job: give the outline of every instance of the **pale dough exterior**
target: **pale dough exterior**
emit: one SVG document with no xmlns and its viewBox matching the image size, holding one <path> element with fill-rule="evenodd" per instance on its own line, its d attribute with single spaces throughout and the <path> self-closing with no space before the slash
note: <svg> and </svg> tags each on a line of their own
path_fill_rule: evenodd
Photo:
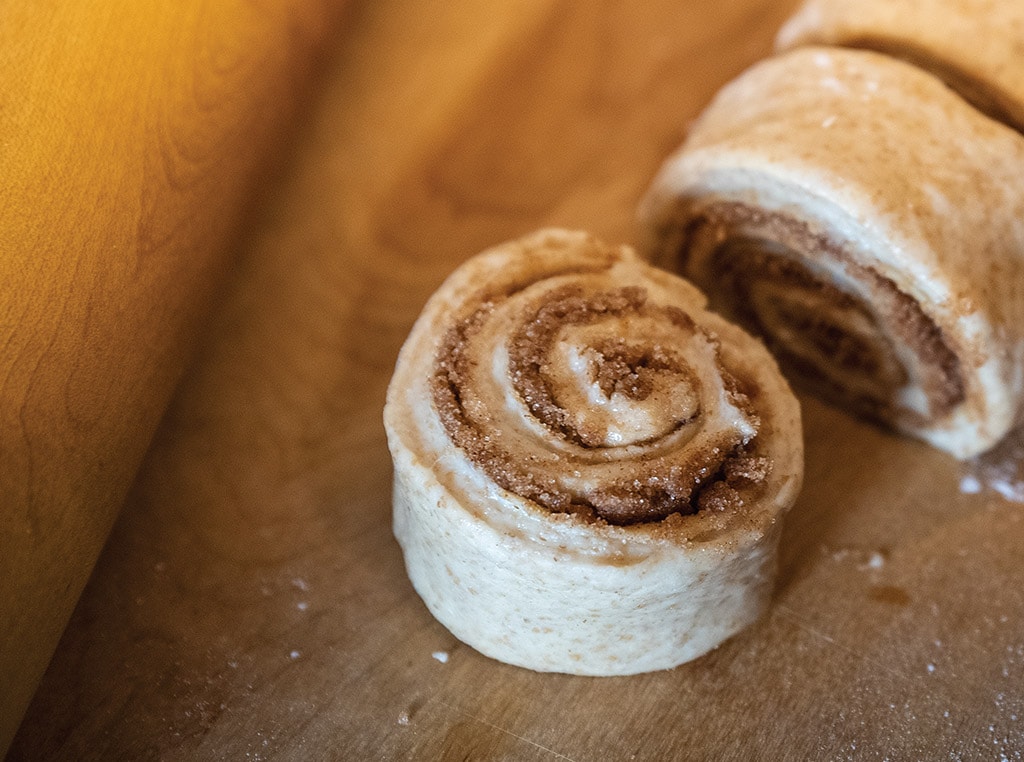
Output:
<svg viewBox="0 0 1024 762">
<path fill-rule="evenodd" d="M 966 399 L 947 415 L 903 431 L 963 458 L 992 447 L 1021 418 L 1024 393 L 1024 163 L 1024 137 L 981 114 L 930 74 L 888 56 L 864 51 L 808 47 L 787 52 L 752 67 L 718 94 L 693 128 L 682 148 L 667 160 L 640 207 L 647 253 L 662 264 L 675 264 L 701 285 L 696 264 L 682 250 L 685 226 L 712 203 L 732 202 L 797 219 L 844 250 L 854 262 L 878 273 L 915 301 L 939 329 L 960 361 Z M 816 251 L 800 253 L 813 265 Z"/>
<path fill-rule="evenodd" d="M 433 615 L 457 637 L 492 658 L 531 669 L 587 675 L 620 675 L 670 668 L 709 651 L 759 617 L 768 605 L 773 585 L 782 516 L 795 500 L 803 474 L 799 406 L 761 344 L 703 309 L 704 297 L 689 284 L 654 270 L 623 248 L 617 266 L 624 279 L 652 275 L 650 287 L 659 300 L 667 293 L 721 339 L 729 363 L 755 375 L 768 401 L 763 425 L 774 467 L 762 500 L 732 515 L 686 515 L 670 529 L 660 525 L 616 526 L 549 511 L 494 484 L 480 468 L 449 440 L 434 408 L 427 382 L 447 323 L 498 272 L 543 270 L 595 243 L 585 234 L 550 229 L 486 252 L 458 269 L 429 301 L 402 350 L 388 394 L 384 420 L 394 461 L 394 531 L 403 551 L 409 578 Z"/>
<path fill-rule="evenodd" d="M 776 45 L 781 49 L 808 44 L 871 47 L 901 57 L 932 70 L 985 110 L 995 112 L 1019 130 L 1024 131 L 1024 2 L 1012 0 L 807 0 L 779 32 Z"/>
<path fill-rule="evenodd" d="M 428 466 L 406 450 L 395 460 L 394 531 L 402 547 L 409 578 L 433 615 L 461 640 L 491 658 L 535 670 L 598 676 L 632 674 L 670 668 L 705 654 L 761 616 L 773 590 L 780 522 L 736 538 L 735 542 L 670 546 L 601 537 L 602 531 L 557 517 L 518 522 L 514 527 L 469 509 L 434 478 Z M 488 509 L 515 512 L 530 511 L 511 495 L 490 494 Z M 528 535 L 530 524 L 544 524 L 534 538 Z"/>
</svg>

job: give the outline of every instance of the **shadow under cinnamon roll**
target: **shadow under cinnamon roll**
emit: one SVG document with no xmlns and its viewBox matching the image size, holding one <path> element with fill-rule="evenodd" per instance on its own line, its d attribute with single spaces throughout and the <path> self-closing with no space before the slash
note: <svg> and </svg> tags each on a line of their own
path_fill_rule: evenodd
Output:
<svg viewBox="0 0 1024 762">
<path fill-rule="evenodd" d="M 640 207 L 649 253 L 657 263 L 673 266 L 706 290 L 714 306 L 763 336 L 786 370 L 813 392 L 964 458 L 993 446 L 1020 417 L 1024 360 L 1024 221 L 1024 138 L 978 112 L 932 76 L 902 62 L 872 52 L 804 47 L 758 64 L 722 90 L 696 124 L 683 147 L 666 162 Z"/>
<path fill-rule="evenodd" d="M 629 249 L 608 247 L 583 234 L 550 229 L 486 252 L 461 266 L 432 297 L 402 350 L 388 394 L 385 420 L 395 464 L 394 522 L 411 580 L 433 614 L 458 637 L 489 656 L 534 669 L 589 674 L 624 674 L 671 667 L 709 650 L 760 615 L 771 593 L 780 517 L 795 499 L 803 469 L 798 405 L 763 346 L 732 325 L 704 311 L 704 297 L 686 282 L 642 263 Z"/>
</svg>

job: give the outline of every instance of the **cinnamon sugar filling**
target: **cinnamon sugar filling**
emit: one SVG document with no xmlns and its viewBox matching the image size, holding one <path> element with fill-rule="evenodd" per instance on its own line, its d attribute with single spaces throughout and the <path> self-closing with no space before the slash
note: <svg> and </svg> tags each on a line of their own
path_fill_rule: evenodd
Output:
<svg viewBox="0 0 1024 762">
<path fill-rule="evenodd" d="M 761 490 L 772 463 L 761 454 L 756 432 L 760 425 L 741 386 L 721 365 L 716 345 L 681 309 L 653 305 L 642 287 L 624 287 L 589 294 L 574 285 L 550 289 L 541 301 L 516 309 L 515 323 L 507 328 L 507 384 L 553 442 L 528 441 L 501 427 L 501 411 L 483 414 L 469 400 L 481 365 L 491 366 L 493 358 L 477 351 L 476 341 L 500 305 L 513 294 L 490 295 L 477 309 L 448 328 L 436 357 L 431 386 L 434 405 L 449 439 L 501 487 L 554 512 L 575 513 L 587 519 L 621 525 L 661 521 L 670 515 L 736 508 Z M 723 427 L 702 439 L 706 412 L 699 375 L 675 345 L 618 329 L 632 320 L 660 321 L 684 337 L 696 335 L 710 349 L 724 395 L 745 420 L 742 428 Z M 587 410 L 572 409 L 563 385 L 582 383 L 594 398 L 593 408 L 606 406 L 613 412 L 637 403 L 659 418 L 654 435 L 617 447 Z M 559 377 L 558 351 L 569 351 L 578 361 L 578 373 L 567 380 Z"/>
<path fill-rule="evenodd" d="M 823 397 L 851 406 L 862 414 L 888 421 L 918 424 L 947 415 L 966 396 L 959 358 L 950 348 L 940 328 L 923 311 L 920 305 L 891 281 L 870 268 L 855 263 L 844 250 L 800 221 L 736 203 L 721 203 L 708 208 L 688 226 L 679 260 L 684 268 L 703 269 L 691 274 L 707 288 L 712 302 L 762 337 L 789 372 Z M 839 267 L 867 296 L 848 290 L 829 277 L 826 267 Z M 686 261 L 699 245 L 712 248 L 702 259 L 707 265 Z M 908 388 L 919 388 L 924 404 L 907 392 Z M 812 252 L 814 257 L 800 258 L 800 252 Z"/>
</svg>

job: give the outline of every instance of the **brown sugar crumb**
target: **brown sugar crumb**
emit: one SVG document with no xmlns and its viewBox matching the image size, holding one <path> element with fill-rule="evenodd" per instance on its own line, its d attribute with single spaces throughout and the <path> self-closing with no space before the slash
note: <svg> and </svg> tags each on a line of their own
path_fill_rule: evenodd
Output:
<svg viewBox="0 0 1024 762">
<path fill-rule="evenodd" d="M 532 414 L 552 430 L 566 436 L 578 444 L 585 445 L 585 439 L 575 430 L 567 413 L 555 400 L 554 394 L 541 373 L 558 331 L 566 325 L 585 325 L 609 317 L 616 317 L 640 311 L 648 299 L 646 291 L 638 287 L 627 287 L 588 296 L 579 288 L 570 286 L 552 292 L 530 320 L 526 321 L 509 339 L 509 364 L 513 386 L 528 406 Z M 637 393 L 643 392 L 638 384 Z"/>
<path fill-rule="evenodd" d="M 723 472 L 727 483 L 735 487 L 749 485 L 763 482 L 771 472 L 772 464 L 769 458 L 762 456 L 739 456 L 726 462 L 723 468 Z"/>
<path fill-rule="evenodd" d="M 683 373 L 685 369 L 676 357 L 660 346 L 646 347 L 628 344 L 623 338 L 598 343 L 593 349 L 602 357 L 595 369 L 595 381 L 607 399 L 617 392 L 634 401 L 642 401 L 648 398 L 654 389 L 654 380 L 660 372 Z"/>
<path fill-rule="evenodd" d="M 719 512 L 734 509 L 743 504 L 740 494 L 736 489 L 723 482 L 719 481 L 712 484 L 702 491 L 697 501 L 699 511 L 715 511 Z"/>
</svg>

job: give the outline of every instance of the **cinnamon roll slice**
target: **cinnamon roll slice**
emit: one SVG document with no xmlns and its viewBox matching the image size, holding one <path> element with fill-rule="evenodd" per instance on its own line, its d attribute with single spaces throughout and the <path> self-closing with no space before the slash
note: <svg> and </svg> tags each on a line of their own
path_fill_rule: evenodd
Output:
<svg viewBox="0 0 1024 762">
<path fill-rule="evenodd" d="M 782 49 L 809 44 L 823 44 L 873 50 L 895 56 L 932 72 L 986 114 L 1024 132 L 1024 3 L 1019 0 L 824 0 L 807 0 L 779 32 L 776 46 Z"/>
<path fill-rule="evenodd" d="M 964 458 L 992 447 L 1021 417 L 1024 360 L 1024 137 L 979 112 L 932 75 L 891 57 L 867 51 L 810 47 L 797 49 L 758 64 L 722 90 L 695 125 L 683 147 L 666 162 L 641 205 L 640 215 L 654 261 L 676 268 L 706 290 L 713 305 L 762 336 L 791 376 L 825 397 Z"/>
<path fill-rule="evenodd" d="M 477 255 L 454 272 L 429 301 L 401 351 L 388 392 L 384 418 L 394 463 L 394 527 L 412 584 L 436 618 L 459 638 L 488 656 L 535 670 L 594 675 L 629 674 L 672 667 L 701 655 L 752 622 L 767 606 L 772 588 L 781 517 L 794 501 L 803 476 L 799 406 L 761 342 L 704 309 L 705 299 L 693 286 L 640 260 L 628 247 L 612 248 L 582 233 L 548 229 Z"/>
</svg>

